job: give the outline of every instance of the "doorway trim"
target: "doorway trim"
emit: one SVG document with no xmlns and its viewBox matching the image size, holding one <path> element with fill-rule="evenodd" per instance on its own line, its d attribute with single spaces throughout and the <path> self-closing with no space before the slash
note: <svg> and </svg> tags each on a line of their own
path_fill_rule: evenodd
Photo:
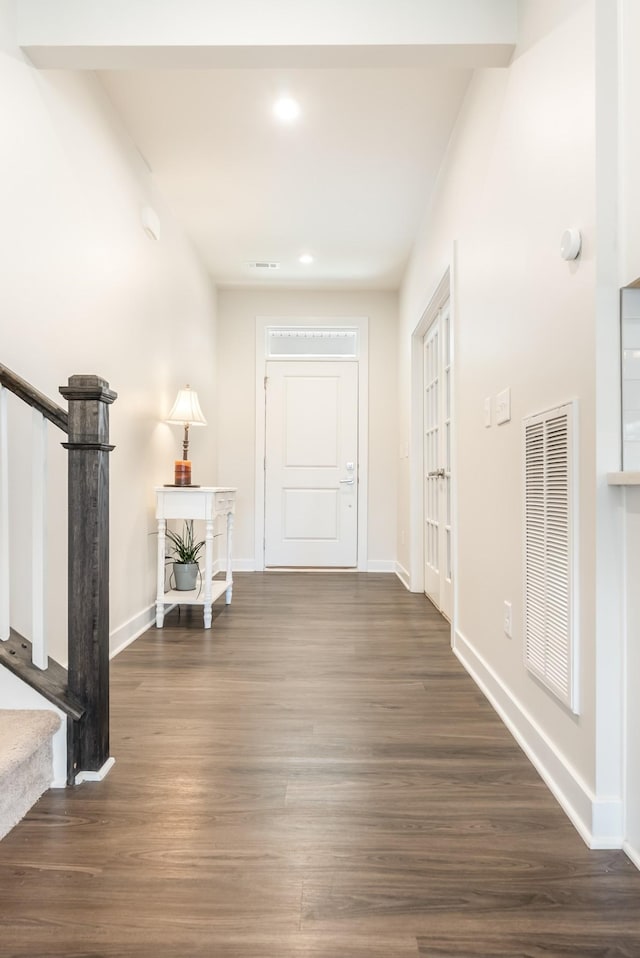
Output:
<svg viewBox="0 0 640 958">
<path fill-rule="evenodd" d="M 457 550 L 458 542 L 457 519 L 457 476 L 456 435 L 457 429 L 455 347 L 456 309 L 454 284 L 455 270 L 455 244 L 451 263 L 440 280 L 412 334 L 411 343 L 411 422 L 410 445 L 411 452 L 410 475 L 410 592 L 424 592 L 424 522 L 423 453 L 423 344 L 424 336 L 439 311 L 448 300 L 450 312 L 451 362 L 452 372 L 451 441 L 452 445 L 451 462 L 453 476 L 452 483 L 452 572 L 453 582 L 452 637 L 457 620 Z"/>
<path fill-rule="evenodd" d="M 265 571 L 265 473 L 266 433 L 265 429 L 266 401 L 264 385 L 267 357 L 267 331 L 269 327 L 291 328 L 328 326 L 334 328 L 344 327 L 358 330 L 359 349 L 356 359 L 358 363 L 358 461 L 359 465 L 358 506 L 357 572 L 368 571 L 368 400 L 369 392 L 368 373 L 369 361 L 368 338 L 368 317 L 284 317 L 279 316 L 256 316 L 255 353 L 255 431 L 256 435 L 255 454 L 255 539 L 254 550 L 256 571 Z"/>
</svg>

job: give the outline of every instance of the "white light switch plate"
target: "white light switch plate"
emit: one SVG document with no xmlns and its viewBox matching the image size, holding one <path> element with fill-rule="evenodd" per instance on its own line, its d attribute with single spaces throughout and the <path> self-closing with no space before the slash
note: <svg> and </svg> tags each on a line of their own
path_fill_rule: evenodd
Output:
<svg viewBox="0 0 640 958">
<path fill-rule="evenodd" d="M 491 427 L 492 421 L 492 408 L 491 397 L 486 397 L 483 404 L 484 422 L 484 427 Z"/>
<path fill-rule="evenodd" d="M 507 388 L 496 395 L 496 423 L 501 424 L 510 421 L 511 417 L 511 401 L 510 388 Z"/>
<path fill-rule="evenodd" d="M 503 626 L 505 634 L 508 638 L 512 638 L 512 606 L 510 602 L 504 601 L 503 622 Z"/>
</svg>

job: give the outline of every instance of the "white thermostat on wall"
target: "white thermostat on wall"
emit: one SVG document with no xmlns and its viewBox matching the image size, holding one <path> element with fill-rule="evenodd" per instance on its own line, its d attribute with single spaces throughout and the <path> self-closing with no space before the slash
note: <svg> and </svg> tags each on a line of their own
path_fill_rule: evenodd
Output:
<svg viewBox="0 0 640 958">
<path fill-rule="evenodd" d="M 562 258 L 567 261 L 574 260 L 577 258 L 581 250 L 581 234 L 579 229 L 571 228 L 564 231 L 562 235 L 560 249 Z"/>
</svg>

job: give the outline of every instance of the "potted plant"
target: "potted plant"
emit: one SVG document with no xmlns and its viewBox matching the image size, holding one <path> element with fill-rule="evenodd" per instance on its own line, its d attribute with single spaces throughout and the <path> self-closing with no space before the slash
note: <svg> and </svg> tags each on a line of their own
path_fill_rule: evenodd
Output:
<svg viewBox="0 0 640 958">
<path fill-rule="evenodd" d="M 173 558 L 173 569 L 175 580 L 175 590 L 180 591 L 191 591 L 195 589 L 199 570 L 198 560 L 205 544 L 204 540 L 195 542 L 193 520 L 184 522 L 184 530 L 182 534 L 166 529 L 166 535 L 171 544 L 171 554 Z"/>
</svg>

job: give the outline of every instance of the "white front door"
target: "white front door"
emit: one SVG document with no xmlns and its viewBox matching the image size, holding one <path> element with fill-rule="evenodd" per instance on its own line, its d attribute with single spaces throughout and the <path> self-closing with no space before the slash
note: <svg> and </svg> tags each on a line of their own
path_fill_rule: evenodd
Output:
<svg viewBox="0 0 640 958">
<path fill-rule="evenodd" d="M 266 567 L 355 567 L 357 563 L 358 494 L 358 362 L 306 361 L 270 361 L 266 369 L 265 555 Z"/>
<path fill-rule="evenodd" d="M 424 504 L 424 572 L 425 594 L 450 621 L 452 614 L 452 490 L 451 465 L 451 371 L 450 318 L 448 301 L 439 311 L 424 338 L 424 363 L 423 367 L 424 399 L 423 424 Z"/>
</svg>

